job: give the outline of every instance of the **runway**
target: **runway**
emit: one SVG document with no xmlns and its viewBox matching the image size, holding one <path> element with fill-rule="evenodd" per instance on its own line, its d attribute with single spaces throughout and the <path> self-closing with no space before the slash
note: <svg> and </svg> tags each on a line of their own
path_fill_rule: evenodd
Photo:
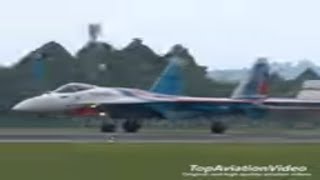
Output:
<svg viewBox="0 0 320 180">
<path fill-rule="evenodd" d="M 26 132 L 28 133 L 21 132 L 17 133 L 11 132 L 9 133 L 0 133 L 0 143 L 320 143 L 320 134 L 292 134 L 278 133 L 274 134 L 252 133 L 246 133 L 226 134 L 220 135 L 205 133 L 173 133 L 145 132 L 133 134 L 123 133 L 117 133 L 107 134 L 96 132 L 60 132 L 56 133 L 50 132 Z"/>
</svg>

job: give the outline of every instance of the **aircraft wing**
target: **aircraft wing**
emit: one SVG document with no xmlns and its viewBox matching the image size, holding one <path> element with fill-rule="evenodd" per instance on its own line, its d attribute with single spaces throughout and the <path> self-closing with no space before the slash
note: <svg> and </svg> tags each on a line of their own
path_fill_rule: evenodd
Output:
<svg viewBox="0 0 320 180">
<path fill-rule="evenodd" d="M 280 98 L 268 98 L 270 99 L 265 99 L 262 104 L 264 108 L 271 110 L 320 110 L 320 101 L 318 100 L 306 100 L 298 99 Z"/>
</svg>

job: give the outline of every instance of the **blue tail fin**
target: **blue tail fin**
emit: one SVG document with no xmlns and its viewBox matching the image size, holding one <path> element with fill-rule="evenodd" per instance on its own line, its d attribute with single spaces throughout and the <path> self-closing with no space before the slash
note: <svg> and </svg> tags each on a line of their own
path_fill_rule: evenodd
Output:
<svg viewBox="0 0 320 180">
<path fill-rule="evenodd" d="M 260 58 L 254 65 L 250 72 L 248 77 L 242 82 L 241 82 L 235 90 L 232 95 L 232 98 L 243 99 L 248 99 L 263 98 L 267 96 L 268 91 L 269 71 L 269 65 L 266 59 L 264 58 Z"/>
<path fill-rule="evenodd" d="M 183 79 L 181 65 L 181 61 L 178 57 L 174 57 L 169 60 L 169 63 L 160 76 L 155 82 L 150 89 L 151 92 L 153 92 L 171 95 L 180 95 L 183 91 Z"/>
</svg>

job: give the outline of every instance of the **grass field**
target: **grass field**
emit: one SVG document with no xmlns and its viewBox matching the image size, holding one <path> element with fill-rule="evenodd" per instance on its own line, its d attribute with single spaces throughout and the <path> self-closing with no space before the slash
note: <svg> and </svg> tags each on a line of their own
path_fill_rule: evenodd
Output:
<svg viewBox="0 0 320 180">
<path fill-rule="evenodd" d="M 224 177 L 220 178 L 204 178 L 184 177 L 180 174 L 190 170 L 189 165 L 193 164 L 204 165 L 215 165 L 219 164 L 224 165 L 275 165 L 280 164 L 285 165 L 289 164 L 294 165 L 303 165 L 308 167 L 308 172 L 313 174 L 311 177 L 295 177 L 267 178 L 268 179 L 320 179 L 320 144 L 84 144 L 29 144 L 25 143 L 9 144 L 0 144 L 0 179 L 9 180 L 107 180 L 153 180 L 208 179 L 239 179 L 239 177 L 235 178 Z M 264 179 L 255 177 L 253 179 Z M 247 177 L 241 179 L 251 179 Z"/>
</svg>

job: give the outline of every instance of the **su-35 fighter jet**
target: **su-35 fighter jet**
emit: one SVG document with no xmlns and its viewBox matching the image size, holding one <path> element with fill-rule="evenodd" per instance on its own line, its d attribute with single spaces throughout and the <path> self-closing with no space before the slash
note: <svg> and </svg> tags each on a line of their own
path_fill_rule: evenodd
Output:
<svg viewBox="0 0 320 180">
<path fill-rule="evenodd" d="M 237 87 L 231 98 L 199 97 L 181 96 L 183 85 L 183 81 L 181 69 L 181 65 L 179 58 L 172 58 L 170 62 L 156 82 L 152 86 L 149 91 L 145 90 L 131 88 L 111 87 L 103 87 L 80 83 L 70 83 L 62 86 L 48 93 L 27 99 L 15 105 L 12 109 L 16 111 L 39 113 L 62 112 L 68 112 L 77 115 L 106 115 L 111 118 L 113 122 L 103 123 L 102 127 L 102 131 L 107 132 L 112 132 L 117 129 L 115 125 L 118 119 L 124 119 L 122 126 L 126 132 L 137 132 L 141 125 L 142 120 L 155 119 L 155 118 L 173 120 L 178 119 L 182 120 L 204 118 L 211 120 L 211 130 L 214 133 L 222 133 L 226 130 L 226 126 L 222 121 L 212 120 L 225 115 L 240 115 L 256 117 L 263 113 L 264 109 L 259 106 L 258 102 L 265 97 L 269 67 L 267 63 L 263 61 L 258 61 L 254 66 L 250 74 L 246 80 Z"/>
</svg>

